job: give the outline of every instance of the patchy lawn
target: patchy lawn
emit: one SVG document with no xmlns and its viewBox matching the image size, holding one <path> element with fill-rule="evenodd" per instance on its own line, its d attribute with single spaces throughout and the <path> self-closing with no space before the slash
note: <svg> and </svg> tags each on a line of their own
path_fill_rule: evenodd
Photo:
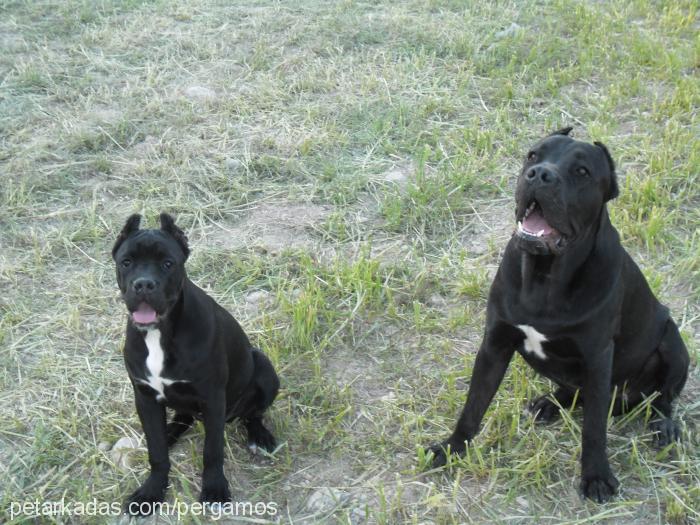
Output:
<svg viewBox="0 0 700 525">
<path fill-rule="evenodd" d="M 251 457 L 237 424 L 227 426 L 226 472 L 236 501 L 276 503 L 276 514 L 248 515 L 249 520 L 295 523 L 693 523 L 700 518 L 700 443 L 695 432 L 700 416 L 698 354 L 700 339 L 700 126 L 700 21 L 697 1 L 500 1 L 416 0 L 400 2 L 322 1 L 179 2 L 123 0 L 31 2 L 16 0 L 0 4 L 0 482 L 2 522 L 35 522 L 25 514 L 10 513 L 14 501 L 121 502 L 147 474 L 147 460 L 121 353 L 125 315 L 115 284 L 109 248 L 128 214 L 142 212 L 151 226 L 162 209 L 174 214 L 191 239 L 190 277 L 230 310 L 277 366 L 284 388 L 267 417 L 282 445 L 273 458 Z M 533 141 L 563 125 L 575 125 L 574 137 L 604 141 L 618 163 L 623 193 L 611 206 L 612 221 L 661 300 L 670 306 L 692 355 L 690 378 L 677 408 L 685 442 L 655 451 L 645 424 L 649 411 L 610 421 L 609 452 L 622 494 L 602 507 L 578 497 L 581 411 L 547 427 L 521 414 L 526 401 L 551 387 L 516 358 L 467 457 L 440 471 L 426 471 L 422 447 L 447 435 L 463 402 L 484 319 L 486 293 L 513 225 L 513 187 L 522 156 Z M 199 425 L 173 449 L 169 502 L 193 503 L 199 494 L 203 431 Z M 104 523 L 105 517 L 43 516 L 38 521 Z M 112 445 L 126 435 L 138 449 L 117 453 Z M 173 515 L 145 521 L 176 523 Z"/>
</svg>

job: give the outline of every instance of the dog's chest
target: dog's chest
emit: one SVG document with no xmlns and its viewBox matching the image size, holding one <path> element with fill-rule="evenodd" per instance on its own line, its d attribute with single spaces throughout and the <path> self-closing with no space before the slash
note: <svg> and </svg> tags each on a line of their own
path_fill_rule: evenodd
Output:
<svg viewBox="0 0 700 525">
<path fill-rule="evenodd" d="M 177 380 L 164 377 L 163 373 L 165 362 L 165 356 L 161 342 L 161 332 L 157 329 L 152 329 L 147 331 L 144 339 L 148 352 L 145 362 L 145 372 L 146 378 L 138 380 L 141 383 L 150 386 L 156 393 L 156 400 L 161 401 L 166 399 L 165 388 L 177 382 L 181 382 L 186 383 L 186 380 Z"/>
<path fill-rule="evenodd" d="M 543 344 L 548 341 L 547 337 L 538 331 L 533 327 L 525 324 L 521 324 L 516 326 L 525 336 L 523 343 L 524 351 L 535 356 L 536 357 L 543 360 L 547 359 L 547 356 L 544 351 Z"/>
</svg>

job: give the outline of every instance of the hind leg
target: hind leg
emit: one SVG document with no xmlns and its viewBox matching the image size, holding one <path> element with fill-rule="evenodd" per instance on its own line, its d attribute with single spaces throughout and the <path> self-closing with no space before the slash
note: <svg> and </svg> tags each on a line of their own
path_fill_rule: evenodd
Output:
<svg viewBox="0 0 700 525">
<path fill-rule="evenodd" d="M 655 441 L 660 448 L 680 439 L 680 428 L 677 422 L 672 419 L 672 402 L 679 394 L 685 384 L 688 375 L 689 355 L 675 324 L 670 318 L 667 322 L 665 331 L 657 351 L 660 361 L 656 374 L 659 396 L 652 401 L 652 406 L 659 417 L 650 423 L 650 428 L 655 434 Z"/>
<path fill-rule="evenodd" d="M 255 365 L 255 375 L 253 383 L 254 392 L 248 409 L 242 419 L 248 433 L 248 446 L 254 453 L 259 447 L 271 453 L 277 445 L 274 436 L 264 425 L 262 419 L 263 413 L 272 403 L 277 395 L 279 388 L 279 379 L 270 361 L 261 351 L 253 349 L 253 358 Z"/>
<path fill-rule="evenodd" d="M 166 427 L 167 446 L 170 447 L 175 444 L 179 437 L 193 425 L 194 417 L 188 414 L 176 413 L 171 421 Z"/>
<path fill-rule="evenodd" d="M 573 402 L 575 395 L 575 391 L 559 386 L 553 393 L 541 396 L 530 403 L 528 409 L 534 417 L 537 422 L 548 423 L 555 420 L 559 416 L 560 406 L 564 408 L 569 408 Z M 556 402 L 556 404 L 551 398 L 553 397 Z"/>
</svg>

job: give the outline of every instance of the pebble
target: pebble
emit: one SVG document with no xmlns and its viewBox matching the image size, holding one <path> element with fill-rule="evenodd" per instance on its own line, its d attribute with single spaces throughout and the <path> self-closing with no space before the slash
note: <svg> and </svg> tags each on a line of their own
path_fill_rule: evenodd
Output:
<svg viewBox="0 0 700 525">
<path fill-rule="evenodd" d="M 511 36 L 517 33 L 522 27 L 516 23 L 511 23 L 510 26 L 501 31 L 495 33 L 494 37 L 498 40 Z"/>
<path fill-rule="evenodd" d="M 322 487 L 311 494 L 307 501 L 306 506 L 307 509 L 312 512 L 321 513 L 328 512 L 343 504 L 348 499 L 349 495 L 342 490 L 329 487 Z"/>
<path fill-rule="evenodd" d="M 128 437 L 121 437 L 112 447 L 110 453 L 111 457 L 115 464 L 124 469 L 129 469 L 132 467 L 133 461 L 132 455 L 133 451 L 140 448 L 140 442 L 136 438 Z"/>
<path fill-rule="evenodd" d="M 202 86 L 192 86 L 187 88 L 184 92 L 185 97 L 191 100 L 202 100 L 200 101 L 211 100 L 216 98 L 216 93 L 212 89 Z"/>
</svg>

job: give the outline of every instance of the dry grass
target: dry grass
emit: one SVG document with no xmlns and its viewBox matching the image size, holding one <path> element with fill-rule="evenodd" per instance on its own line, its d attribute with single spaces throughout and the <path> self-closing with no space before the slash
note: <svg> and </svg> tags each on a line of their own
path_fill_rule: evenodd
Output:
<svg viewBox="0 0 700 525">
<path fill-rule="evenodd" d="M 698 127 L 700 46 L 697 2 L 535 0 L 487 2 L 428 0 L 377 3 L 307 0 L 300 3 L 102 0 L 61 2 L 8 1 L 0 4 L 0 398 L 0 506 L 8 523 L 12 501 L 122 501 L 147 472 L 145 453 L 136 451 L 130 466 L 119 465 L 108 449 L 119 437 L 141 435 L 120 353 L 125 316 L 117 295 L 108 249 L 127 215 L 138 211 L 153 219 L 162 209 L 174 213 L 194 244 L 189 275 L 228 307 L 276 364 L 284 387 L 269 416 L 282 447 L 273 458 L 251 459 L 236 425 L 229 426 L 226 470 L 237 501 L 277 501 L 280 513 L 270 519 L 293 523 L 693 523 L 700 517 L 699 380 L 700 145 Z M 611 210 L 625 244 L 678 321 L 693 358 L 691 376 L 678 408 L 685 443 L 660 452 L 652 448 L 643 413 L 610 422 L 610 457 L 623 488 L 620 497 L 603 507 L 578 499 L 580 412 L 544 428 L 520 414 L 525 401 L 549 387 L 516 359 L 468 456 L 441 472 L 425 472 L 421 447 L 447 434 L 461 405 L 483 323 L 486 291 L 512 228 L 512 187 L 522 153 L 533 140 L 566 123 L 575 125 L 577 137 L 605 141 L 618 163 L 624 191 Z M 169 501 L 194 502 L 199 491 L 203 431 L 198 427 L 174 449 Z M 42 517 L 38 521 L 102 523 L 105 517 Z M 13 523 L 36 521 L 22 514 Z"/>
</svg>

